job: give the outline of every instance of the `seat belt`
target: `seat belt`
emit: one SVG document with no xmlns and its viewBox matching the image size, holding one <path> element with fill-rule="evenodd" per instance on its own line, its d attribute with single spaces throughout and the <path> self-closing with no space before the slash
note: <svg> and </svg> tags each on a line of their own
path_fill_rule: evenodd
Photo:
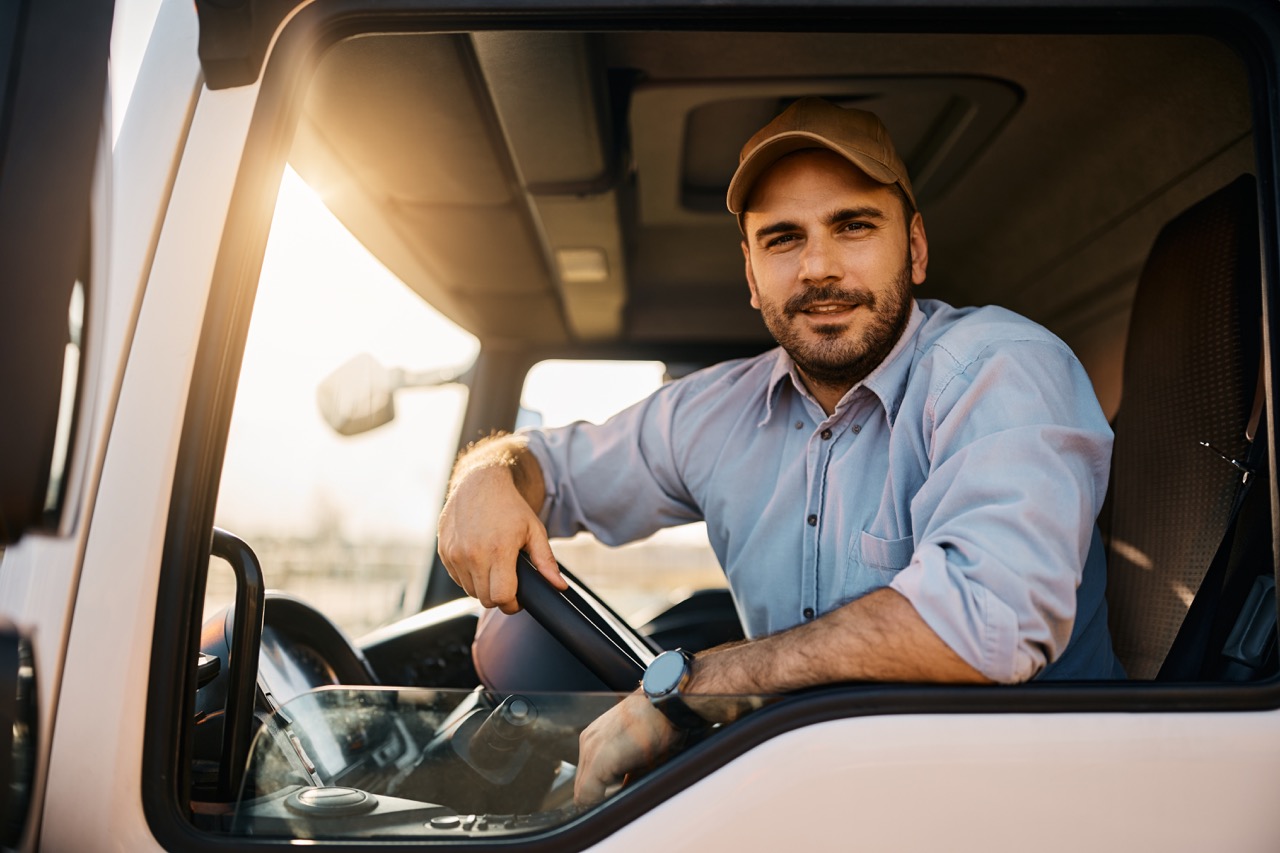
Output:
<svg viewBox="0 0 1280 853">
<path fill-rule="evenodd" d="M 1276 581 L 1273 573 L 1256 575 L 1238 617 L 1222 647 L 1220 669 L 1215 680 L 1242 682 L 1253 680 L 1275 668 L 1277 615 L 1276 596 Z"/>
<path fill-rule="evenodd" d="M 1179 631 L 1156 677 L 1157 681 L 1193 681 L 1201 679 L 1212 631 L 1222 596 L 1239 518 L 1254 481 L 1260 477 L 1259 469 L 1263 460 L 1266 442 L 1265 435 L 1259 435 L 1265 399 L 1263 366 L 1260 362 L 1254 403 L 1246 429 L 1247 447 L 1243 461 L 1227 456 L 1205 441 L 1200 444 L 1216 453 L 1242 473 L 1237 487 L 1224 533 Z"/>
<path fill-rule="evenodd" d="M 1272 550 L 1271 489 L 1261 470 L 1268 463 L 1263 452 L 1257 476 L 1262 479 L 1253 485 L 1240 510 L 1229 560 L 1221 587 L 1222 591 L 1212 623 L 1199 681 L 1246 681 L 1256 679 L 1273 665 L 1269 659 L 1275 644 L 1276 606 L 1274 591 L 1274 558 Z"/>
</svg>

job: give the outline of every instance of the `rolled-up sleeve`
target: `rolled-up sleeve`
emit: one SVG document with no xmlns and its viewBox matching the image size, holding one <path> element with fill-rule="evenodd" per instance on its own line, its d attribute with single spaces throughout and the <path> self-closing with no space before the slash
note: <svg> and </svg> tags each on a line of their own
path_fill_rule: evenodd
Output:
<svg viewBox="0 0 1280 853">
<path fill-rule="evenodd" d="M 543 471 L 546 498 L 540 516 L 551 537 L 564 537 L 586 530 L 608 545 L 617 545 L 648 536 L 659 529 L 702 519 L 701 515 L 678 472 L 674 455 L 678 443 L 676 429 L 682 389 L 678 384 L 666 386 L 647 399 L 615 415 L 602 425 L 578 422 L 559 428 L 526 430 L 530 450 Z"/>
<path fill-rule="evenodd" d="M 984 353 L 970 364 L 956 364 L 950 375 L 930 389 L 919 433 L 930 467 L 924 484 L 910 505 L 916 547 L 911 562 L 890 584 L 912 603 L 925 622 L 963 659 L 992 680 L 1007 683 L 1030 679 L 1064 650 L 1076 614 L 1077 592 L 1107 483 L 1112 436 L 1081 365 L 1062 344 L 1048 341 L 1025 341 Z"/>
</svg>

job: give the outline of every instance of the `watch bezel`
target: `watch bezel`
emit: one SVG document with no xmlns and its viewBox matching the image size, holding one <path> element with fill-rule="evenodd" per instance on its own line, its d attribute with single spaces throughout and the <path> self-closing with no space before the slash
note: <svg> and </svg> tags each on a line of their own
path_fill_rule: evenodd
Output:
<svg viewBox="0 0 1280 853">
<path fill-rule="evenodd" d="M 690 707 L 683 698 L 681 691 L 691 676 L 694 653 L 681 649 L 665 651 L 654 659 L 647 668 L 641 683 L 642 688 L 653 707 L 662 713 L 674 727 L 682 731 L 692 731 L 707 728 L 711 723 Z M 666 670 L 673 660 L 678 660 L 679 668 L 673 671 L 674 679 L 661 685 L 652 685 L 662 690 L 651 689 L 650 678 Z"/>
<path fill-rule="evenodd" d="M 649 663 L 642 678 L 642 689 L 651 699 L 666 697 L 677 693 L 691 675 L 692 654 L 682 649 L 663 651 Z M 678 661 L 678 668 L 672 670 L 669 676 L 664 671 L 671 666 L 670 662 Z M 660 673 L 663 677 L 663 681 L 651 684 L 651 680 L 656 681 Z"/>
</svg>

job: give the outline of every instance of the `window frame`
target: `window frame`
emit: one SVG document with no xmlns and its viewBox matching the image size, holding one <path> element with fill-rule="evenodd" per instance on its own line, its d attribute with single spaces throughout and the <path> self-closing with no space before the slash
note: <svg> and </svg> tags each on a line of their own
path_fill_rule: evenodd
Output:
<svg viewBox="0 0 1280 853">
<path fill-rule="evenodd" d="M 975 0 L 966 4 L 895 2 L 860 10 L 855 22 L 839 0 L 815 0 L 800 9 L 765 0 L 735 8 L 694 6 L 677 13 L 646 0 L 614 0 L 606 7 L 584 2 L 557 5 L 516 2 L 489 13 L 458 0 L 444 4 L 423 0 L 404 0 L 399 13 L 368 13 L 358 0 L 318 0 L 295 14 L 281 33 L 266 68 L 217 263 L 191 386 L 168 517 L 147 697 L 148 740 L 143 757 L 143 805 L 149 826 L 162 846 L 199 851 L 277 848 L 281 841 L 211 835 L 192 827 L 185 815 L 194 673 L 189 665 L 199 644 L 197 621 L 222 456 L 271 210 L 264 197 L 274 197 L 310 66 L 330 44 L 359 32 L 557 29 L 805 30 L 836 20 L 839 27 L 869 31 L 912 32 L 926 19 L 930 29 L 959 33 L 1192 33 L 1216 37 L 1239 51 L 1251 85 L 1262 229 L 1263 310 L 1270 419 L 1275 424 L 1272 376 L 1277 352 L 1271 312 L 1280 238 L 1280 10 L 1256 8 L 1241 0 L 1220 4 L 1134 0 L 1119 14 L 1084 0 L 1066 0 L 1052 8 L 1012 9 L 998 0 Z M 829 720 L 889 714 L 985 714 L 1087 712 L 1169 713 L 1262 711 L 1280 709 L 1280 678 L 1252 684 L 1030 684 L 1011 687 L 840 685 L 803 691 L 753 715 L 699 750 L 679 756 L 624 796 L 556 831 L 502 843 L 503 849 L 554 850 L 595 844 L 751 749 L 786 732 Z M 566 350 L 489 354 L 483 341 L 476 382 L 490 372 L 565 354 Z M 1268 433 L 1273 552 L 1280 527 L 1275 438 Z M 389 850 L 424 842 L 316 843 L 317 849 Z M 464 421 L 463 438 L 494 423 L 492 407 L 484 424 L 473 392 Z M 505 405 L 513 422 L 523 370 Z M 467 840 L 466 849 L 496 849 L 496 845 Z"/>
</svg>

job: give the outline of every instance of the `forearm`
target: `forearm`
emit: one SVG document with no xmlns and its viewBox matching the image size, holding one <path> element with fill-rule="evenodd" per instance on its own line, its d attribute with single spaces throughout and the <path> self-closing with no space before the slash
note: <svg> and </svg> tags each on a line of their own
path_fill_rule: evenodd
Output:
<svg viewBox="0 0 1280 853">
<path fill-rule="evenodd" d="M 743 703 L 710 698 L 776 694 L 822 684 L 846 681 L 885 681 L 983 683 L 989 681 L 951 650 L 915 611 L 910 602 L 894 590 L 885 587 L 811 622 L 759 640 L 721 646 L 696 656 L 691 682 L 684 691 L 692 708 L 711 722 L 730 722 L 746 708 Z M 589 726 L 581 735 L 579 772 L 575 784 L 575 800 L 586 806 L 603 800 L 609 786 L 623 779 L 626 773 L 652 762 L 679 741 L 680 733 L 638 690 Z"/>
<path fill-rule="evenodd" d="M 712 722 L 729 722 L 741 713 L 743 705 L 709 698 L 783 693 L 815 685 L 844 681 L 987 682 L 986 678 L 964 661 L 933 632 L 902 595 L 885 587 L 811 622 L 759 640 L 721 646 L 696 656 L 691 683 L 685 689 L 691 707 Z M 587 728 L 581 737 L 579 774 L 575 782 L 575 799 L 584 806 L 601 801 L 610 785 L 620 781 L 627 772 L 652 762 L 678 742 L 681 733 L 637 690 Z"/>
<path fill-rule="evenodd" d="M 815 620 L 759 640 L 716 648 L 699 656 L 689 692 L 720 695 L 781 693 L 815 685 L 846 681 L 985 683 L 989 680 L 957 655 L 921 618 L 906 598 L 886 587 L 847 604 Z"/>
<path fill-rule="evenodd" d="M 496 433 L 468 446 L 460 455 L 453 469 L 448 488 L 448 496 L 452 496 L 463 481 L 472 474 L 483 471 L 503 471 L 509 475 L 519 493 L 536 513 L 540 511 L 545 499 L 546 492 L 541 467 L 528 448 L 528 440 L 524 435 Z"/>
</svg>

